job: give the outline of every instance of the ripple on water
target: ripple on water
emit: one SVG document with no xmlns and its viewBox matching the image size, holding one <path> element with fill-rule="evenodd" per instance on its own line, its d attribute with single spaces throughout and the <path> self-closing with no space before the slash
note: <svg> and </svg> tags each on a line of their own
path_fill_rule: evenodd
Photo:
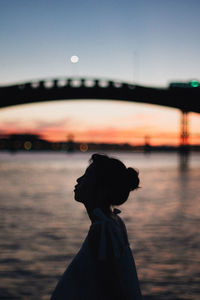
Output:
<svg viewBox="0 0 200 300">
<path fill-rule="evenodd" d="M 87 233 L 90 223 L 82 205 L 73 200 L 73 188 L 77 177 L 81 175 L 87 165 L 90 154 L 66 156 L 66 154 L 17 154 L 13 156 L 5 153 L 0 155 L 0 224 L 1 228 L 0 233 L 0 299 L 39 299 L 43 300 L 48 299 L 56 284 L 58 279 L 79 249 Z M 153 154 L 149 156 L 126 153 L 122 154 L 116 153 L 115 156 L 120 157 L 128 166 L 132 165 L 140 169 L 141 184 L 142 188 L 130 196 L 129 201 L 119 209 L 123 210 L 121 215 L 127 226 L 131 246 L 133 250 L 143 293 L 144 299 L 199 300 L 200 290 L 200 237 L 199 233 L 200 217 L 199 185 L 200 171 L 200 163 L 199 158 L 196 154 L 191 157 L 189 168 L 183 172 L 179 166 L 179 159 L 176 154 Z"/>
</svg>

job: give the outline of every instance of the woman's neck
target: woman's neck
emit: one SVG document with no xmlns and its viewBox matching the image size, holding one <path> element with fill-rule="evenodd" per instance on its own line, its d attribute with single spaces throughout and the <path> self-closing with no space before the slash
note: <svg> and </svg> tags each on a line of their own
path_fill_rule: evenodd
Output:
<svg viewBox="0 0 200 300">
<path fill-rule="evenodd" d="M 93 210 L 97 207 L 89 207 L 86 205 L 85 204 L 86 210 L 91 221 L 93 224 L 96 220 L 96 218 L 93 212 Z M 113 213 L 111 208 L 109 207 L 99 207 L 102 211 L 107 217 L 110 217 L 112 213 Z"/>
</svg>

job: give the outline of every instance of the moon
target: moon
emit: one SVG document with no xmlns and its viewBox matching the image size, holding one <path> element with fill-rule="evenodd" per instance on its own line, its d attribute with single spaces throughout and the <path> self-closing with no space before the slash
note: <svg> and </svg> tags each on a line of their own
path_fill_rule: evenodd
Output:
<svg viewBox="0 0 200 300">
<path fill-rule="evenodd" d="M 79 59 L 79 57 L 75 55 L 73 55 L 73 57 L 72 55 L 70 59 L 72 63 L 78 63 Z"/>
</svg>

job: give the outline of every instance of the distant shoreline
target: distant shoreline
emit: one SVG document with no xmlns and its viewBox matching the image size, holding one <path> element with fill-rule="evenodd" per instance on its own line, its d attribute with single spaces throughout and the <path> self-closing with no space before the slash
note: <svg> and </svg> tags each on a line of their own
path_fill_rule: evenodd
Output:
<svg viewBox="0 0 200 300">
<path fill-rule="evenodd" d="M 8 151 L 12 152 L 25 151 L 31 152 L 36 151 L 69 152 L 106 151 L 116 151 L 125 152 L 123 151 L 136 152 L 148 153 L 155 152 L 173 152 L 188 153 L 192 151 L 199 152 L 200 150 L 200 145 L 191 145 L 187 144 L 172 146 L 174 145 L 152 145 L 148 143 L 137 145 L 132 145 L 128 143 L 107 143 L 101 142 L 97 143 L 91 142 L 74 142 L 73 138 L 66 140 L 68 141 L 53 142 L 45 140 L 34 134 L 13 134 L 6 137 L 0 138 L 0 151 Z"/>
</svg>

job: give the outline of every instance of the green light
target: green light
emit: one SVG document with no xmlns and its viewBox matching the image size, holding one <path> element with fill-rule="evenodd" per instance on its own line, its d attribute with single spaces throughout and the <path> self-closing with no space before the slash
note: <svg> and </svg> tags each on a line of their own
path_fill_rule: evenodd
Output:
<svg viewBox="0 0 200 300">
<path fill-rule="evenodd" d="M 200 83 L 197 81 L 194 80 L 190 82 L 190 85 L 193 87 L 199 87 Z"/>
</svg>

